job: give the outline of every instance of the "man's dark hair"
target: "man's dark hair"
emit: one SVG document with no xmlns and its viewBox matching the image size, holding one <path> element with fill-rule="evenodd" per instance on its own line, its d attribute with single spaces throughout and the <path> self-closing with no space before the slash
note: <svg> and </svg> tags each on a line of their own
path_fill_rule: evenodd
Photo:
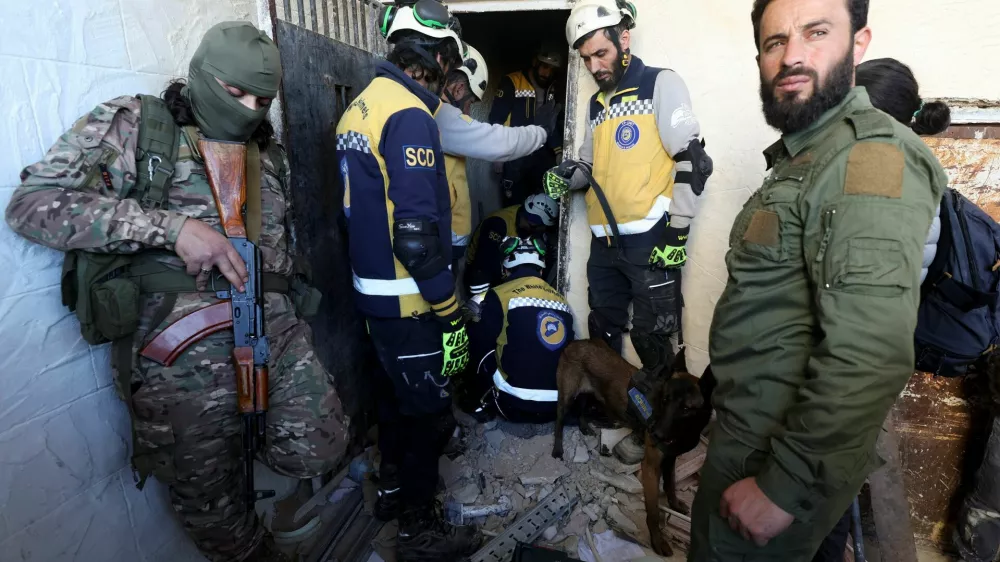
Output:
<svg viewBox="0 0 1000 562">
<path fill-rule="evenodd" d="M 919 93 L 918 83 L 909 67 L 895 59 L 889 58 L 867 60 L 856 68 L 856 84 L 866 88 L 873 106 L 887 113 L 898 121 L 909 126 L 917 135 L 933 135 L 944 131 L 950 124 L 950 109 L 944 102 L 923 102 Z"/>
<path fill-rule="evenodd" d="M 869 7 L 870 0 L 845 0 L 850 13 L 852 28 L 852 34 L 867 26 Z M 751 15 L 753 26 L 755 45 L 759 52 L 760 48 L 760 27 L 762 18 L 766 9 L 773 0 L 755 0 Z"/>
<path fill-rule="evenodd" d="M 617 25 L 596 30 L 590 32 L 578 39 L 573 45 L 573 49 L 578 49 L 598 32 L 603 32 L 606 38 L 614 44 L 618 48 L 620 48 L 619 40 L 623 32 L 628 29 L 626 24 L 623 22 Z"/>
<path fill-rule="evenodd" d="M 441 56 L 442 60 L 453 69 L 457 69 L 462 63 L 461 54 L 453 41 L 449 39 L 434 39 L 411 30 L 400 32 L 393 36 L 393 48 L 387 56 L 387 61 L 404 71 L 409 70 L 413 73 L 412 77 L 416 80 L 431 83 L 444 84 L 444 75 L 441 67 L 436 60 L 437 55 Z"/>
<path fill-rule="evenodd" d="M 176 79 L 171 82 L 161 96 L 173 117 L 176 124 L 180 127 L 191 125 L 197 125 L 194 113 L 189 99 L 181 93 L 186 83 L 183 79 Z M 274 129 L 270 122 L 265 118 L 251 135 L 251 140 L 256 142 L 262 150 L 267 148 L 274 134 Z"/>
</svg>

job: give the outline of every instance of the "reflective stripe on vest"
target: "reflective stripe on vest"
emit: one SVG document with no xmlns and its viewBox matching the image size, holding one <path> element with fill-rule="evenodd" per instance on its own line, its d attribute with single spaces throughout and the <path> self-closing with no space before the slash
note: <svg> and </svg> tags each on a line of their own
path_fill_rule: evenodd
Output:
<svg viewBox="0 0 1000 562">
<path fill-rule="evenodd" d="M 650 210 L 646 217 L 638 220 L 618 224 L 619 233 L 622 235 L 639 234 L 647 232 L 651 229 L 669 212 L 671 200 L 665 196 L 661 195 L 656 198 L 653 206 Z M 594 235 L 598 237 L 609 237 L 614 235 L 609 224 L 603 225 L 591 225 L 590 227 Z"/>
<path fill-rule="evenodd" d="M 372 296 L 401 296 L 419 294 L 419 289 L 416 282 L 411 278 L 392 280 L 362 278 L 355 274 L 353 276 L 353 287 L 361 294 Z"/>
<path fill-rule="evenodd" d="M 526 389 L 513 387 L 507 383 L 499 369 L 497 369 L 493 376 L 494 383 L 497 389 L 512 396 L 523 400 L 535 402 L 556 402 L 558 399 L 558 390 Z"/>
</svg>

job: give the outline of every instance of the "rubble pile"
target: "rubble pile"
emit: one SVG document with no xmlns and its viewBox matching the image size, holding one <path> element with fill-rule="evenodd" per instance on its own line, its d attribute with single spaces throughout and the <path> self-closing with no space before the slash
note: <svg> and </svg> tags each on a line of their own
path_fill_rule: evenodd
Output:
<svg viewBox="0 0 1000 562">
<path fill-rule="evenodd" d="M 476 508 L 495 506 L 488 517 L 474 519 L 487 537 L 499 535 L 513 522 L 560 486 L 578 495 L 579 501 L 569 516 L 546 530 L 537 545 L 561 550 L 578 559 L 580 546 L 587 551 L 588 531 L 592 538 L 610 529 L 641 544 L 646 555 L 653 555 L 645 519 L 646 515 L 640 476 L 641 465 L 625 465 L 610 453 L 616 442 L 628 435 L 629 430 L 602 430 L 596 435 L 584 435 L 578 427 L 566 427 L 564 435 L 564 457 L 561 461 L 550 456 L 554 442 L 553 425 L 533 426 L 535 431 L 525 431 L 525 427 L 496 421 L 480 424 L 465 416 L 459 417 L 462 428 L 462 445 L 440 459 L 440 473 L 444 487 L 439 499 L 446 505 L 464 504 Z M 697 487 L 697 473 L 704 461 L 706 446 L 704 442 L 699 447 L 677 460 L 678 498 L 690 507 Z M 661 500 L 665 532 L 676 551 L 685 550 L 689 543 L 689 519 L 682 514 L 669 512 L 664 496 Z"/>
</svg>

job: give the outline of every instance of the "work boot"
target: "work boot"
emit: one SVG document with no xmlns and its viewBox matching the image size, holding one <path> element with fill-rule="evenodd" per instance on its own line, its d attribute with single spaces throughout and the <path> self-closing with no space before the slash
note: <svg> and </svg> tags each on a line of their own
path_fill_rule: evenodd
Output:
<svg viewBox="0 0 1000 562">
<path fill-rule="evenodd" d="M 439 505 L 435 504 L 426 507 L 409 509 L 401 515 L 397 539 L 397 562 L 456 562 L 474 554 L 481 544 L 481 536 L 474 526 L 455 526 L 448 523 L 442 517 Z"/>
<path fill-rule="evenodd" d="M 614 456 L 627 465 L 632 465 L 640 463 L 644 459 L 645 446 L 644 435 L 639 432 L 633 432 L 620 441 L 613 449 Z"/>
<path fill-rule="evenodd" d="M 377 498 L 374 507 L 374 516 L 379 520 L 383 522 L 388 522 L 398 518 L 401 511 L 401 491 L 398 473 L 398 468 L 396 466 L 383 464 L 380 468 L 378 481 Z"/>
</svg>

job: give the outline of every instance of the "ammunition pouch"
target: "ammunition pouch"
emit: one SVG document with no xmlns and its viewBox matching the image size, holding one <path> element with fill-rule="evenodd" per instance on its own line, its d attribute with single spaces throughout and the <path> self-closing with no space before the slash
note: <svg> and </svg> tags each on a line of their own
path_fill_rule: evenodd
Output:
<svg viewBox="0 0 1000 562">
<path fill-rule="evenodd" d="M 62 301 L 79 319 L 83 339 L 93 345 L 103 344 L 133 334 L 138 327 L 139 315 L 139 288 L 134 281 L 126 276 L 131 256 L 111 254 L 103 254 L 74 250 L 66 253 L 61 280 Z"/>
</svg>

